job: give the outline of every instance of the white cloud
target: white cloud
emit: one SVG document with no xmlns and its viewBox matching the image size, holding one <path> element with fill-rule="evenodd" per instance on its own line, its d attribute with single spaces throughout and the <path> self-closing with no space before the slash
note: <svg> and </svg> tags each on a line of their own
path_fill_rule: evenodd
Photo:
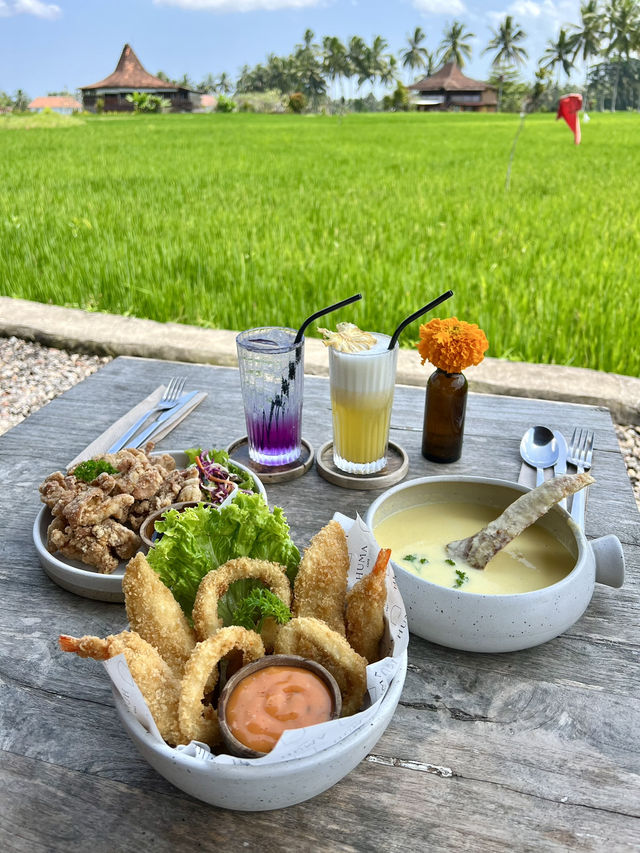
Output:
<svg viewBox="0 0 640 853">
<path fill-rule="evenodd" d="M 516 23 L 529 24 L 539 24 L 544 25 L 546 29 L 551 29 L 566 25 L 568 21 L 579 21 L 578 5 L 577 0 L 539 0 L 515 0 L 502 11 L 491 11 L 486 14 L 495 26 L 504 20 L 506 15 L 512 15 Z"/>
<path fill-rule="evenodd" d="M 281 9 L 289 9 L 310 7 L 320 5 L 323 0 L 153 0 L 156 5 L 176 6 L 185 9 L 199 11 L 226 12 L 244 12 L 260 10 L 271 11 Z"/>
<path fill-rule="evenodd" d="M 46 19 L 53 20 L 61 16 L 62 12 L 61 8 L 55 4 L 43 2 L 40 0 L 0 0 L 0 17 L 7 17 L 20 14 L 27 14 Z"/>
<path fill-rule="evenodd" d="M 436 14 L 459 15 L 464 14 L 467 10 L 462 0 L 413 0 L 413 5 L 418 11 Z"/>
</svg>

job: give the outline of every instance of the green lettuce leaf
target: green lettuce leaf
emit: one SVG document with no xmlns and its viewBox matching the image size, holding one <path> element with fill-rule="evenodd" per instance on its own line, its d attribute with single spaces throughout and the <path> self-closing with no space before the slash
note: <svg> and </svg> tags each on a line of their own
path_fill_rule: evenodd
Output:
<svg viewBox="0 0 640 853">
<path fill-rule="evenodd" d="M 182 511 L 169 510 L 162 521 L 156 522 L 156 529 L 163 534 L 156 547 L 150 550 L 148 557 L 150 563 L 162 580 L 172 591 L 187 616 L 190 616 L 199 583 L 207 572 L 218 567 L 230 559 L 245 556 L 279 563 L 285 566 L 290 580 L 294 580 L 301 555 L 289 536 L 289 527 L 281 507 L 275 507 L 271 512 L 260 494 L 238 494 L 232 502 L 221 509 L 203 505 L 187 508 Z"/>
</svg>

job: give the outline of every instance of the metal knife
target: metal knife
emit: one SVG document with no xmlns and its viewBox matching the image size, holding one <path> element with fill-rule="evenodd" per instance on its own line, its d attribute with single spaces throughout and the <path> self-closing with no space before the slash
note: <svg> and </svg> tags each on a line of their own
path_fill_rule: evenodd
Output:
<svg viewBox="0 0 640 853">
<path fill-rule="evenodd" d="M 558 430 L 552 430 L 553 433 L 559 448 L 559 453 L 557 461 L 554 467 L 554 476 L 566 474 L 567 470 L 567 459 L 568 449 L 567 442 L 562 432 Z M 565 509 L 567 509 L 567 502 L 565 497 L 558 503 Z"/>
<path fill-rule="evenodd" d="M 162 425 L 168 426 L 170 421 L 180 419 L 182 411 L 189 402 L 201 392 L 196 390 L 183 395 L 178 400 L 177 404 L 170 409 L 166 411 L 147 428 L 135 438 L 135 447 L 141 447 L 158 429 Z"/>
</svg>

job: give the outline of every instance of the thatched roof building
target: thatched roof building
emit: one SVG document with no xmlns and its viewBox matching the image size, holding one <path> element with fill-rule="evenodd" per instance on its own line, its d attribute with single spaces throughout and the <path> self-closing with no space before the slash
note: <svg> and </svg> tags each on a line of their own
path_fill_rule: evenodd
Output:
<svg viewBox="0 0 640 853">
<path fill-rule="evenodd" d="M 176 85 L 149 74 L 144 68 L 130 45 L 126 43 L 114 72 L 99 82 L 81 87 L 85 110 L 96 111 L 98 99 L 102 99 L 104 111 L 133 111 L 133 105 L 125 97 L 137 91 L 157 95 L 171 101 L 171 112 L 190 112 L 200 106 L 200 94 L 185 87 Z"/>
<path fill-rule="evenodd" d="M 496 89 L 487 83 L 466 77 L 455 62 L 449 62 L 434 74 L 408 86 L 409 90 L 416 93 L 412 100 L 418 110 L 428 111 L 432 110 L 439 111 L 451 110 L 485 112 L 492 112 L 496 110 L 497 102 Z"/>
</svg>

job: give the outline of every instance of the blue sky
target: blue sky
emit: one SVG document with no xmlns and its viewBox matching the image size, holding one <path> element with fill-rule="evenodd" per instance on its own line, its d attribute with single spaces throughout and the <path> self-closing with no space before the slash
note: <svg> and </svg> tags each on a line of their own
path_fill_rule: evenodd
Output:
<svg viewBox="0 0 640 853">
<path fill-rule="evenodd" d="M 314 31 L 319 42 L 324 35 L 336 35 L 346 41 L 353 34 L 361 35 L 368 43 L 378 33 L 387 39 L 394 54 L 405 46 L 407 34 L 420 25 L 427 35 L 426 45 L 432 50 L 438 46 L 445 26 L 458 18 L 475 34 L 473 55 L 464 72 L 484 80 L 489 74 L 490 58 L 481 54 L 491 37 L 491 29 L 509 13 L 528 35 L 525 45 L 531 60 L 524 74 L 531 77 L 548 39 L 556 36 L 559 27 L 578 20 L 579 0 L 56 0 L 0 0 L 0 90 L 11 92 L 20 87 L 33 97 L 66 87 L 71 89 L 100 80 L 114 69 L 124 42 L 130 42 L 146 69 L 155 74 L 160 68 L 174 78 L 186 73 L 197 82 L 210 72 L 218 76 L 223 70 L 235 78 L 241 65 L 261 62 L 268 53 L 288 54 L 308 27 Z"/>
</svg>

